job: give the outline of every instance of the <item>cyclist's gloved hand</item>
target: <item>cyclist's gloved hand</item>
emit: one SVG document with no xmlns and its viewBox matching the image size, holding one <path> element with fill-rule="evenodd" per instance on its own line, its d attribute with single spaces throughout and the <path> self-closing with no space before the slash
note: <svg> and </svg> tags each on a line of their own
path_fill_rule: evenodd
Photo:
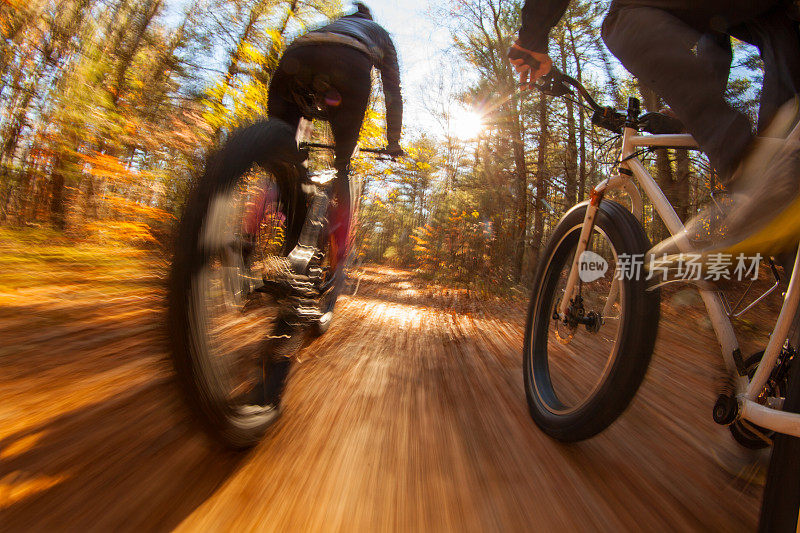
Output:
<svg viewBox="0 0 800 533">
<path fill-rule="evenodd" d="M 509 51 L 508 56 L 511 63 L 520 76 L 519 81 L 522 89 L 529 89 L 533 88 L 534 83 L 549 72 L 552 66 L 552 61 L 548 54 L 533 51 L 525 48 L 517 41 L 512 46 Z"/>
<path fill-rule="evenodd" d="M 385 153 L 394 160 L 398 158 L 406 155 L 404 151 L 398 143 L 394 142 L 395 143 L 389 143 L 386 148 Z"/>
</svg>

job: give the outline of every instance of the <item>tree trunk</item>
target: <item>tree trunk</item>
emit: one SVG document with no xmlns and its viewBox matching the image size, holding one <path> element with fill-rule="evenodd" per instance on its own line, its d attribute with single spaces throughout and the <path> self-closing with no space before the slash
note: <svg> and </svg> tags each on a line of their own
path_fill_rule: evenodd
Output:
<svg viewBox="0 0 800 533">
<path fill-rule="evenodd" d="M 534 210 L 533 245 L 533 261 L 535 265 L 539 261 L 543 240 L 544 214 L 544 202 L 547 196 L 547 188 L 548 178 L 546 157 L 549 139 L 548 109 L 547 100 L 544 95 L 540 95 L 538 108 L 540 130 L 537 154 L 536 177 L 536 191 L 535 195 L 536 201 Z"/>
<path fill-rule="evenodd" d="M 264 12 L 265 4 L 259 2 L 250 12 L 248 19 L 237 40 L 236 44 L 229 57 L 228 64 L 223 79 L 223 84 L 217 104 L 222 106 L 226 95 L 239 71 L 240 54 L 243 46 L 249 42 L 256 27 L 257 22 Z M 215 144 L 219 139 L 222 132 L 220 127 L 216 127 L 212 134 L 212 140 Z"/>
<path fill-rule="evenodd" d="M 51 184 L 50 220 L 54 228 L 63 231 L 66 226 L 66 218 L 64 196 L 64 174 L 58 170 L 52 175 Z"/>
<path fill-rule="evenodd" d="M 523 126 L 519 111 L 516 105 L 511 108 L 511 128 L 515 168 L 515 193 L 516 199 L 515 226 L 515 250 L 514 277 L 517 282 L 521 281 L 522 277 L 524 256 L 526 247 L 527 225 L 527 168 L 525 158 Z"/>
<path fill-rule="evenodd" d="M 586 180 L 587 176 L 586 163 L 586 138 L 585 115 L 580 108 L 578 114 L 579 150 L 578 185 L 578 201 L 582 201 L 586 193 Z M 581 61 L 574 35 L 571 27 L 569 27 L 570 42 L 576 69 L 576 76 L 578 81 L 583 84 Z"/>
<path fill-rule="evenodd" d="M 577 147 L 574 103 L 569 99 L 565 101 L 567 112 L 567 143 L 565 167 L 565 199 L 566 209 L 577 203 L 577 157 L 578 159 Z M 562 51 L 562 71 L 567 73 L 567 55 L 564 49 L 565 44 L 563 38 L 561 39 Z"/>
<path fill-rule="evenodd" d="M 125 78 L 132 61 L 142 44 L 146 31 L 160 8 L 162 3 L 161 0 L 149 0 L 138 15 L 140 19 L 135 24 L 131 32 L 132 36 L 131 41 L 119 55 L 119 60 L 115 68 L 114 83 L 114 87 L 112 91 L 112 102 L 116 106 L 124 89 L 125 83 Z"/>
<path fill-rule="evenodd" d="M 675 201 L 674 184 L 670 157 L 666 149 L 657 150 L 656 157 L 656 181 L 672 205 L 675 205 Z M 641 94 L 642 94 L 646 110 L 652 112 L 657 112 L 660 107 L 660 98 L 654 91 L 640 83 L 639 85 Z M 654 242 L 662 240 L 669 236 L 669 232 L 660 217 L 655 212 L 653 215 L 652 238 Z"/>
<path fill-rule="evenodd" d="M 686 222 L 689 216 L 690 196 L 690 181 L 691 173 L 690 160 L 687 149 L 680 149 L 676 151 L 677 170 L 673 190 L 674 192 L 672 200 L 677 213 L 682 222 Z"/>
</svg>

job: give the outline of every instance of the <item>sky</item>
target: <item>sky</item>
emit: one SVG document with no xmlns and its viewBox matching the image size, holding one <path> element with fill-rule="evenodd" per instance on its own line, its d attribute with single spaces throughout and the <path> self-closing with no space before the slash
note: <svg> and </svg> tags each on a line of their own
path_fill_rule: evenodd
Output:
<svg viewBox="0 0 800 533">
<path fill-rule="evenodd" d="M 448 30 L 436 24 L 430 10 L 432 4 L 444 5 L 442 1 L 428 0 L 366 0 L 365 4 L 371 9 L 375 21 L 383 26 L 391 35 L 399 56 L 404 97 L 404 127 L 409 132 L 423 131 L 435 134 L 443 133 L 437 122 L 431 117 L 426 105 L 430 105 L 430 85 L 439 83 L 441 77 L 446 87 L 453 84 L 451 68 L 441 68 L 447 63 L 446 52 L 451 44 L 451 38 Z"/>
<path fill-rule="evenodd" d="M 448 53 L 452 42 L 449 30 L 442 24 L 436 24 L 437 17 L 430 11 L 447 6 L 447 0 L 363 0 L 371 10 L 375 21 L 383 26 L 391 35 L 399 56 L 404 102 L 404 131 L 406 136 L 423 133 L 439 136 L 445 134 L 444 127 L 431 114 L 429 109 L 438 103 L 431 100 L 449 100 L 439 95 L 439 86 L 444 87 L 444 94 L 463 88 L 464 68 L 453 60 L 453 55 Z M 462 120 L 455 120 L 449 126 L 451 131 L 458 130 L 473 133 L 480 125 L 475 117 L 458 104 L 452 104 L 453 109 Z M 177 0 L 168 4 L 168 19 L 177 22 L 189 0 Z M 347 0 L 343 0 L 343 8 L 346 13 L 354 11 L 354 6 Z M 221 62 L 225 54 L 225 50 L 219 50 Z"/>
</svg>

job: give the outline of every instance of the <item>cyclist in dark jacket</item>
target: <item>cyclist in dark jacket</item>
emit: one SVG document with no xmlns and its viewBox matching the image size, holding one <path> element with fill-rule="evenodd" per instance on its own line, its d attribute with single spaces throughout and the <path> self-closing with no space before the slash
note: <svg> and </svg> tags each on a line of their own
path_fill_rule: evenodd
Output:
<svg viewBox="0 0 800 533">
<path fill-rule="evenodd" d="M 290 44 L 281 59 L 270 84 L 268 102 L 268 116 L 283 120 L 296 129 L 307 110 L 307 95 L 312 94 L 320 97 L 325 117 L 330 123 L 335 143 L 335 167 L 337 171 L 334 194 L 341 200 L 338 205 L 349 205 L 350 190 L 348 176 L 350 160 L 356 147 L 371 93 L 373 66 L 380 70 L 386 105 L 387 145 L 388 155 L 399 156 L 404 153 L 399 144 L 402 125 L 402 101 L 397 54 L 389 34 L 373 20 L 369 9 L 361 3 L 355 3 L 357 10 L 351 15 L 344 16 L 325 26 L 305 34 Z M 334 211 L 332 223 L 338 243 L 346 243 L 350 228 L 349 211 L 345 209 Z M 343 259 L 347 252 L 346 245 L 338 248 L 339 261 Z"/>
<path fill-rule="evenodd" d="M 602 28 L 603 38 L 609 48 L 627 69 L 664 99 L 704 150 L 724 181 L 730 178 L 733 190 L 742 182 L 735 171 L 740 167 L 744 155 L 755 159 L 752 127 L 748 117 L 733 108 L 724 98 L 731 61 L 730 35 L 758 46 L 764 63 L 764 79 L 758 129 L 763 129 L 781 105 L 800 92 L 800 33 L 794 7 L 788 0 L 613 0 Z M 509 52 L 509 58 L 519 73 L 521 85 L 528 87 L 548 72 L 552 64 L 548 54 L 548 34 L 561 18 L 569 4 L 569 0 L 527 0 L 522 11 L 522 25 L 518 39 Z M 764 159 L 758 166 L 780 168 L 763 172 L 764 176 L 747 176 L 747 199 L 737 204 L 746 207 L 746 216 L 737 216 L 740 228 L 730 218 L 728 235 L 742 242 L 747 233 L 759 226 L 753 218 L 763 213 L 777 214 L 797 196 L 798 156 L 782 162 Z M 753 186 L 753 180 L 765 184 L 770 186 Z"/>
<path fill-rule="evenodd" d="M 336 167 L 340 174 L 346 174 L 350 158 L 356 146 L 371 91 L 371 71 L 374 66 L 380 71 L 386 104 L 387 150 L 397 155 L 402 153 L 399 143 L 402 125 L 402 101 L 397 54 L 389 34 L 373 20 L 369 9 L 361 3 L 356 3 L 357 10 L 353 14 L 344 16 L 325 26 L 301 36 L 289 46 L 281 59 L 270 85 L 267 114 L 297 127 L 303 112 L 297 100 L 299 89 L 323 94 L 326 113 L 332 128 L 336 145 Z"/>
</svg>

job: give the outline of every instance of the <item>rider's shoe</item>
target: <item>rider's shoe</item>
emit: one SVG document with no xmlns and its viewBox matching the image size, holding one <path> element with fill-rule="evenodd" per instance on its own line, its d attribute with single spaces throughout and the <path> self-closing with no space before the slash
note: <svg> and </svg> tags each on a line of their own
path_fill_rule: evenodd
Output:
<svg viewBox="0 0 800 533">
<path fill-rule="evenodd" d="M 651 250 L 651 254 L 657 257 L 682 253 L 698 254 L 706 258 L 713 254 L 756 254 L 773 255 L 793 248 L 800 239 L 800 142 L 784 138 L 798 121 L 797 101 L 793 101 L 783 107 L 767 130 L 754 141 L 749 153 L 740 165 L 730 183 L 730 193 L 726 199 L 715 201 L 687 223 L 684 231 L 661 243 Z"/>
<path fill-rule="evenodd" d="M 664 108 L 656 112 L 652 112 L 642 115 L 639 120 L 639 126 L 642 130 L 656 135 L 663 134 L 676 134 L 685 133 L 686 129 L 684 125 L 673 111 L 669 108 Z"/>
</svg>

